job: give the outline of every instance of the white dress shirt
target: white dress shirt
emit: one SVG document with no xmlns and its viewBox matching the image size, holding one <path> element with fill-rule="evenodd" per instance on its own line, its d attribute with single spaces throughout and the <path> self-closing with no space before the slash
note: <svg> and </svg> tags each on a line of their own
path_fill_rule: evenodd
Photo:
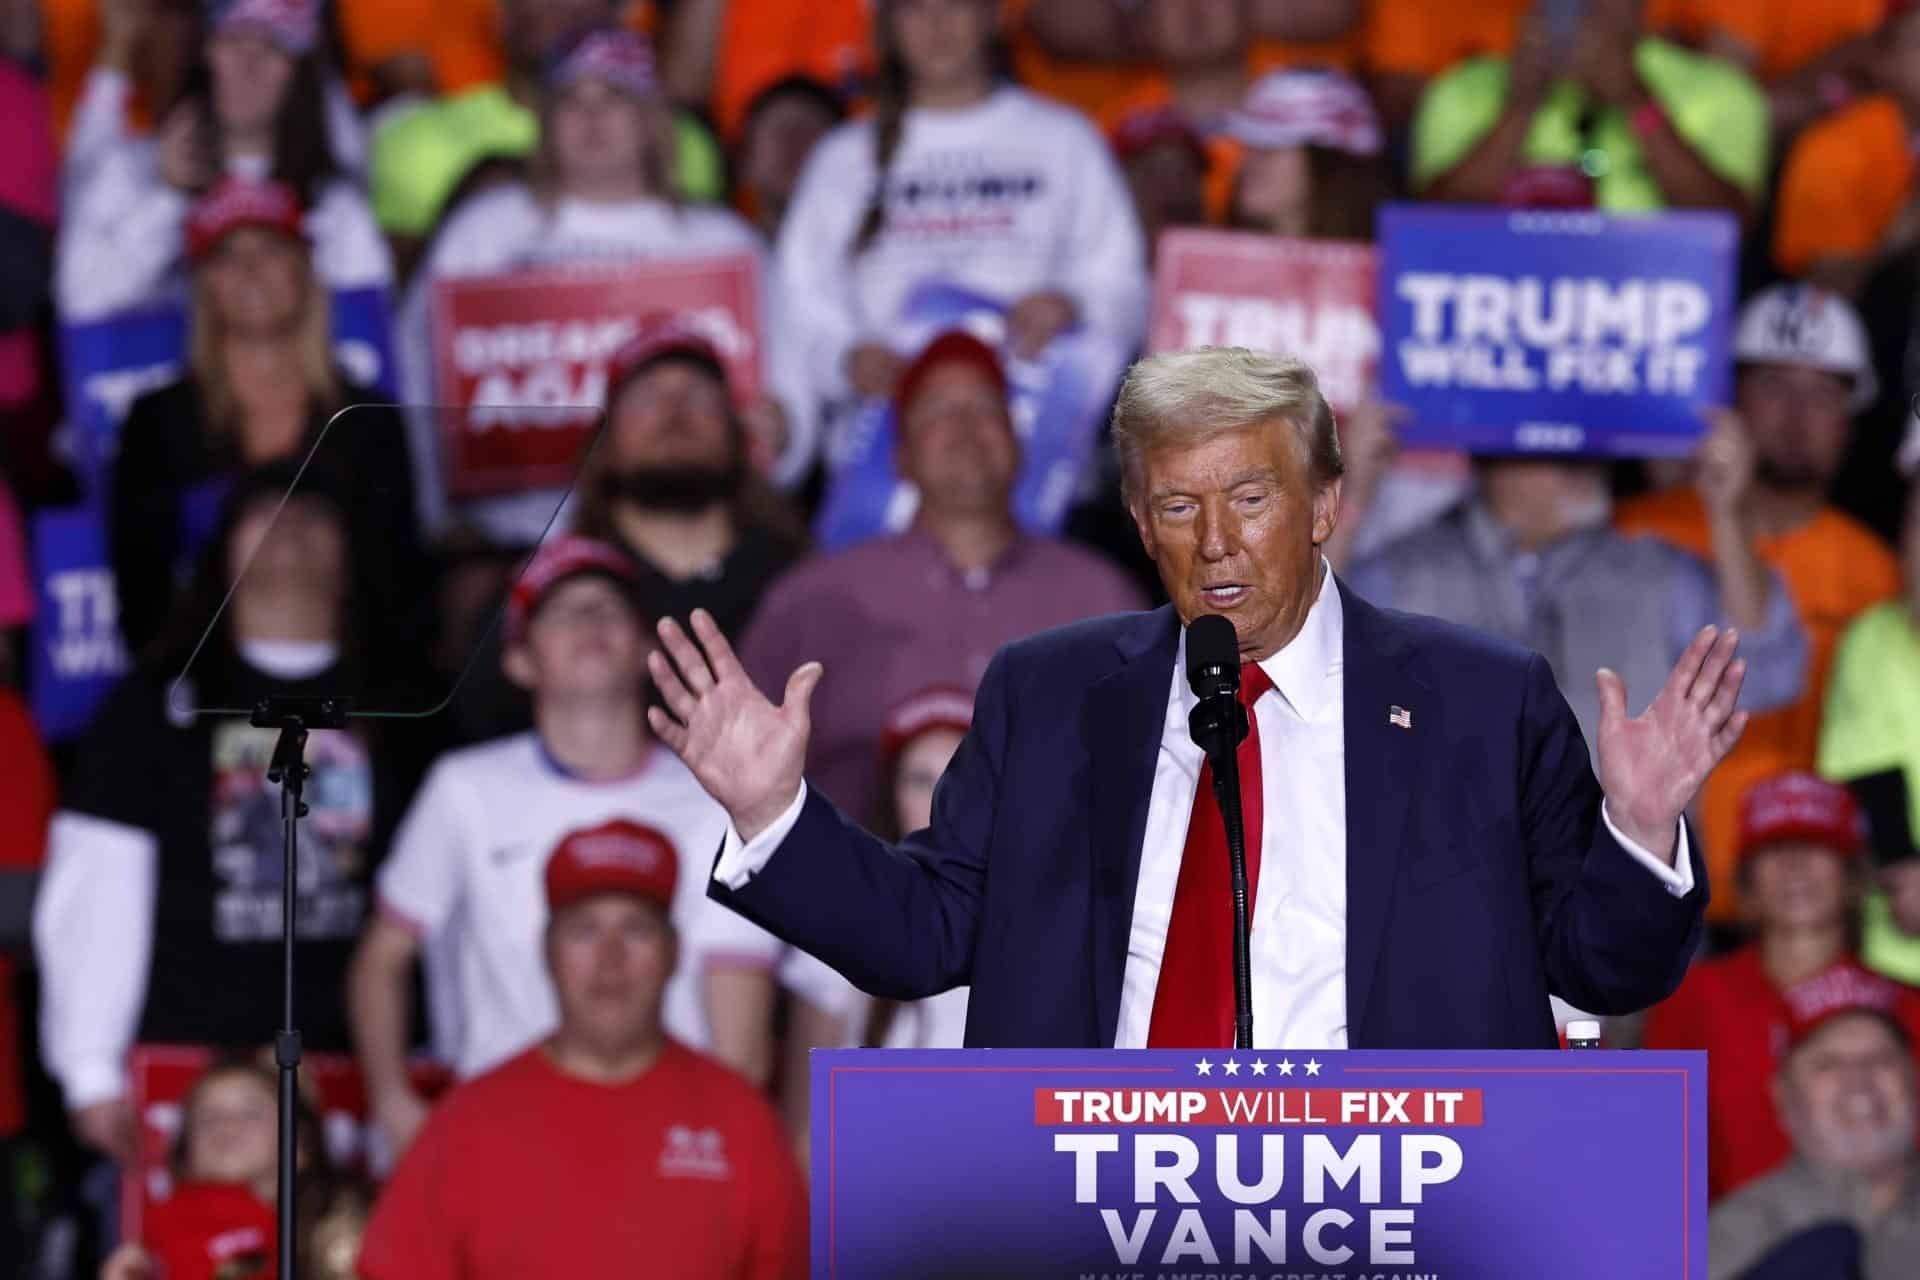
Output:
<svg viewBox="0 0 1920 1280">
<path fill-rule="evenodd" d="M 1344 624 L 1340 595 L 1323 560 L 1320 590 L 1297 636 L 1259 664 L 1275 685 L 1254 703 L 1261 748 L 1263 799 L 1261 858 L 1250 937 L 1255 1048 L 1304 1051 L 1344 1049 L 1348 1042 L 1346 998 L 1346 809 L 1344 743 Z M 1187 718 L 1195 700 L 1184 674 L 1184 633 L 1176 655 L 1143 841 L 1114 1048 L 1144 1048 L 1203 754 L 1191 739 Z M 730 889 L 742 886 L 768 861 L 797 821 L 806 795 L 805 784 L 780 819 L 747 843 L 730 824 L 714 877 Z M 1602 818 L 1613 837 L 1676 897 L 1690 893 L 1694 882 L 1684 826 L 1680 830 L 1674 867 L 1621 834 L 1602 805 Z"/>
</svg>

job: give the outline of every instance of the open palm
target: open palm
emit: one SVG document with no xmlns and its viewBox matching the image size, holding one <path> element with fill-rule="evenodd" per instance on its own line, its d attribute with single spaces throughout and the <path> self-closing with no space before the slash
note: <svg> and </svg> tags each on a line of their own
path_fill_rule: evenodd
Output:
<svg viewBox="0 0 1920 1280">
<path fill-rule="evenodd" d="M 1600 781 L 1615 823 L 1636 841 L 1655 851 L 1671 849 L 1678 821 L 1713 768 L 1732 750 L 1747 722 L 1748 713 L 1738 708 L 1738 696 L 1745 672 L 1744 660 L 1736 658 L 1737 632 L 1707 626 L 1690 643 L 1651 705 L 1639 717 L 1628 717 L 1625 685 L 1616 673 L 1603 669 L 1597 676 L 1601 705 L 1598 745 Z"/>
<path fill-rule="evenodd" d="M 781 705 L 775 706 L 752 682 L 709 613 L 696 609 L 691 618 L 693 638 L 669 618 L 657 629 L 664 648 L 649 655 L 649 669 L 671 715 L 657 707 L 648 709 L 649 722 L 657 736 L 681 758 L 709 794 L 726 810 L 744 840 L 771 825 L 799 794 L 810 730 L 809 698 L 823 671 L 819 663 L 807 663 L 790 675 Z"/>
</svg>

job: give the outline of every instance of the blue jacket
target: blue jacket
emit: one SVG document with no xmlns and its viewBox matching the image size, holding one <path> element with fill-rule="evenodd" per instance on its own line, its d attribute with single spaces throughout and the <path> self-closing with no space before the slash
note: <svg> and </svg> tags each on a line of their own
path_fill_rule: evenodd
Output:
<svg viewBox="0 0 1920 1280">
<path fill-rule="evenodd" d="M 1694 850 L 1695 890 L 1676 898 L 1608 834 L 1585 742 L 1545 660 L 1508 643 L 1432 619 L 1372 608 L 1343 586 L 1348 910 L 1345 974 L 1351 1048 L 1541 1048 L 1557 1044 L 1550 992 L 1596 1014 L 1639 1010 L 1673 992 L 1696 946 L 1707 894 L 1705 869 Z M 878 995 L 911 1000 L 970 982 L 967 1044 L 996 1047 L 1100 1047 L 1113 1045 L 1145 824 L 1180 629 L 1174 612 L 1165 608 L 1074 623 L 1006 646 L 988 667 L 977 696 L 973 726 L 936 790 L 931 826 L 893 847 L 862 831 L 811 787 L 798 822 L 763 868 L 736 891 L 710 880 L 710 894 Z M 1414 711 L 1413 729 L 1389 724 L 1393 705 Z"/>
</svg>

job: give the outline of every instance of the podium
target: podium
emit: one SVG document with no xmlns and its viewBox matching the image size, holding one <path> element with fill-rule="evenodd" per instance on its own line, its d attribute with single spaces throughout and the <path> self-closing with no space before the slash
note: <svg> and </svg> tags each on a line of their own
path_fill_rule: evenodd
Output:
<svg viewBox="0 0 1920 1280">
<path fill-rule="evenodd" d="M 1619 1280 L 1704 1280 L 1706 1273 L 1706 1063 L 1704 1053 L 1582 1051 L 1285 1053 L 1269 1051 L 831 1050 L 812 1054 L 812 1275 L 837 1280 L 903 1276 L 1139 1280 L 1418 1280 Z"/>
</svg>

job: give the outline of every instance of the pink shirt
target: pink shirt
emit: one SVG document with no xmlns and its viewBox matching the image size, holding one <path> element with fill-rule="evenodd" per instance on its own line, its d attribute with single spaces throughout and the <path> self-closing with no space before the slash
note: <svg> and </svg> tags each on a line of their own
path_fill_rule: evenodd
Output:
<svg viewBox="0 0 1920 1280">
<path fill-rule="evenodd" d="M 34 597 L 18 512 L 11 491 L 0 481 L 0 628 L 17 627 L 30 621 L 34 614 Z"/>
<path fill-rule="evenodd" d="M 1090 552 L 1059 541 L 1021 535 L 989 569 L 967 575 L 956 569 L 933 538 L 912 530 L 802 562 L 772 584 L 740 646 L 742 661 L 761 689 L 777 700 L 791 672 L 806 661 L 819 660 L 826 670 L 813 698 L 807 779 L 856 822 L 872 822 L 880 796 L 879 734 L 887 713 L 908 696 L 935 683 L 974 689 L 996 650 L 1015 639 L 1084 618 L 1146 607 L 1139 589 L 1118 567 Z"/>
</svg>

